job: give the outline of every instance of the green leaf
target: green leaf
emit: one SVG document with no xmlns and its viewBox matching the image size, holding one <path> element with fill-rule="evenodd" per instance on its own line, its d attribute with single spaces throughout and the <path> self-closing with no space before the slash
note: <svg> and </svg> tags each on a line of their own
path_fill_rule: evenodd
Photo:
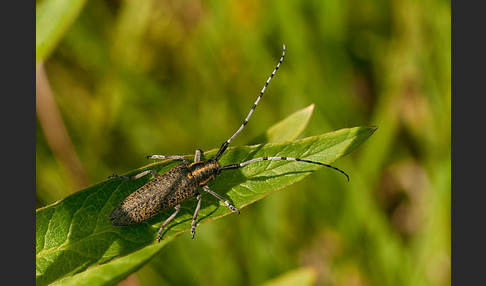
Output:
<svg viewBox="0 0 486 286">
<path fill-rule="evenodd" d="M 37 3 L 36 6 L 36 64 L 41 60 L 45 60 L 54 49 L 64 34 L 75 20 L 84 6 L 87 0 L 45 0 Z"/>
<path fill-rule="evenodd" d="M 166 239 L 160 243 L 148 246 L 137 251 L 129 255 L 116 259 L 109 263 L 106 263 L 97 267 L 90 268 L 85 271 L 68 278 L 62 280 L 55 285 L 62 286 L 80 286 L 85 285 L 89 286 L 94 285 L 115 285 L 143 266 L 146 262 L 150 260 L 166 245 L 172 240 L 170 239 Z"/>
<path fill-rule="evenodd" d="M 292 114 L 276 124 L 271 127 L 265 132 L 249 142 L 249 144 L 256 144 L 269 142 L 272 143 L 293 140 L 300 135 L 307 125 L 312 115 L 315 106 L 316 105 L 312 104 L 307 107 L 300 110 Z"/>
<path fill-rule="evenodd" d="M 112 226 L 108 216 L 116 205 L 131 193 L 149 181 L 152 176 L 146 176 L 138 180 L 128 181 L 113 179 L 107 180 L 78 192 L 54 204 L 37 210 L 36 215 L 36 281 L 38 285 L 44 285 L 85 270 L 89 267 L 105 263 L 155 243 L 158 229 L 163 221 L 174 212 L 173 208 L 166 210 L 144 222 L 132 226 L 118 227 Z M 224 171 L 213 181 L 209 183 L 211 189 L 225 197 L 236 207 L 241 209 L 275 191 L 298 181 L 322 166 L 290 161 L 263 161 L 251 164 L 241 169 Z M 317 161 L 329 164 L 352 151 L 369 137 L 377 127 L 355 127 L 293 141 L 242 147 L 229 148 L 220 160 L 222 166 L 264 156 L 287 156 Z M 196 201 L 192 198 L 182 203 L 180 214 L 164 229 L 163 238 L 166 239 L 189 230 Z M 198 219 L 199 225 L 232 213 L 225 205 L 211 195 L 204 195 L 201 209 Z M 181 162 L 163 161 L 145 166 L 128 174 L 133 175 L 149 169 L 164 173 Z M 216 149 L 203 154 L 206 159 L 216 155 Z M 346 179 L 342 174 L 336 172 L 336 176 L 342 176 Z M 325 171 L 335 172 L 332 168 Z"/>
</svg>

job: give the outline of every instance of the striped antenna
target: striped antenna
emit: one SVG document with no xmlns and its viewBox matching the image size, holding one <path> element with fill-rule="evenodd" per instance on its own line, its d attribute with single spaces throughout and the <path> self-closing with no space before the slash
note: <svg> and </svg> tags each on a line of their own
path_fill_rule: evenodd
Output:
<svg viewBox="0 0 486 286">
<path fill-rule="evenodd" d="M 235 169 L 246 166 L 247 165 L 255 162 L 269 160 L 282 160 L 293 161 L 302 162 L 320 165 L 323 166 L 328 167 L 340 172 L 346 176 L 349 183 L 349 176 L 343 171 L 337 168 L 330 165 L 318 162 L 301 159 L 297 158 L 285 157 L 259 157 L 261 158 L 257 158 L 253 159 L 237 164 L 228 165 L 220 168 L 220 170 L 224 170 Z"/>
<path fill-rule="evenodd" d="M 269 83 L 274 76 L 276 72 L 279 68 L 284 58 L 285 54 L 285 45 L 283 45 L 283 52 L 281 57 L 276 67 L 266 82 L 264 86 L 249 113 L 243 123 L 240 127 L 227 141 L 223 143 L 214 159 L 218 159 L 224 152 L 227 148 L 230 143 L 244 128 L 248 122 L 253 112 L 257 106 L 265 91 Z"/>
</svg>

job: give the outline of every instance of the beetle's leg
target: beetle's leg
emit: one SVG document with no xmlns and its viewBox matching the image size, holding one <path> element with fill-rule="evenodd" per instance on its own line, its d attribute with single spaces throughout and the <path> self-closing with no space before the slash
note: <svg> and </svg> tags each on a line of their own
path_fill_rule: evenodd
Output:
<svg viewBox="0 0 486 286">
<path fill-rule="evenodd" d="M 181 160 L 185 163 L 188 163 L 188 160 L 183 156 L 174 155 L 174 156 L 156 155 L 149 155 L 148 154 L 147 159 L 164 159 L 177 160 Z"/>
<path fill-rule="evenodd" d="M 192 240 L 195 236 L 196 221 L 198 214 L 198 213 L 201 207 L 202 198 L 200 194 L 198 193 L 196 197 L 196 198 L 198 201 L 193 217 L 191 228 Z"/>
<path fill-rule="evenodd" d="M 198 162 L 201 161 L 201 157 L 202 151 L 203 150 L 197 149 L 195 152 L 194 162 Z"/>
<path fill-rule="evenodd" d="M 233 206 L 224 198 L 215 192 L 210 189 L 207 185 L 203 185 L 203 190 L 209 193 L 214 196 L 220 200 L 231 210 L 238 213 L 238 214 L 240 213 L 238 209 L 237 209 Z"/>
<path fill-rule="evenodd" d="M 140 178 L 150 173 L 152 174 L 154 178 L 156 178 L 160 176 L 156 171 L 152 170 L 147 170 L 145 171 L 140 173 L 134 176 L 130 177 L 114 174 L 111 175 L 107 178 L 116 178 L 126 180 L 135 180 Z"/>
<path fill-rule="evenodd" d="M 160 228 L 158 232 L 157 238 L 157 242 L 160 242 L 161 238 L 162 231 L 165 226 L 171 221 L 173 220 L 180 210 L 180 204 L 179 204 L 175 206 L 175 210 L 176 210 L 169 218 L 164 221 Z"/>
</svg>

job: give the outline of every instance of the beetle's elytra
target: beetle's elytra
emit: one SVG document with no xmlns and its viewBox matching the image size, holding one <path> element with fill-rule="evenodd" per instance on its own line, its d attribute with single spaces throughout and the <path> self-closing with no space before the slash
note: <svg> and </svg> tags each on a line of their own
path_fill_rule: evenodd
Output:
<svg viewBox="0 0 486 286">
<path fill-rule="evenodd" d="M 206 161 L 201 161 L 202 150 L 196 150 L 193 164 L 189 162 L 184 156 L 150 155 L 146 158 L 180 160 L 183 162 L 160 176 L 155 170 L 148 170 L 131 177 L 122 176 L 114 174 L 109 177 L 127 180 L 134 180 L 151 173 L 154 179 L 141 187 L 127 197 L 113 210 L 109 216 L 114 226 L 125 226 L 135 224 L 146 220 L 160 212 L 171 207 L 175 207 L 175 212 L 163 222 L 158 232 L 157 241 L 160 242 L 163 229 L 180 211 L 180 202 L 195 196 L 198 202 L 193 217 L 191 229 L 193 239 L 195 235 L 196 220 L 201 206 L 201 198 L 200 189 L 214 196 L 220 200 L 233 211 L 239 213 L 239 211 L 224 198 L 209 188 L 206 184 L 215 177 L 223 170 L 237 169 L 252 163 L 265 160 L 287 160 L 315 164 L 325 166 L 343 173 L 349 181 L 349 176 L 343 171 L 330 165 L 318 162 L 288 157 L 263 157 L 252 159 L 248 161 L 221 167 L 218 160 L 224 153 L 230 143 L 245 127 L 263 95 L 266 88 L 280 66 L 285 56 L 285 44 L 282 55 L 276 67 L 266 82 L 254 104 L 240 128 L 226 141 L 221 146 L 216 156 Z"/>
<path fill-rule="evenodd" d="M 214 178 L 220 171 L 220 164 L 215 160 L 211 161 L 203 161 L 190 164 L 185 162 L 178 165 L 162 175 L 156 175 L 154 180 L 149 182 L 130 195 L 117 206 L 110 215 L 113 225 L 122 226 L 134 224 L 143 221 L 161 211 L 174 206 L 188 198 L 195 196 L 198 192 L 199 186 L 203 185 L 210 179 Z"/>
</svg>

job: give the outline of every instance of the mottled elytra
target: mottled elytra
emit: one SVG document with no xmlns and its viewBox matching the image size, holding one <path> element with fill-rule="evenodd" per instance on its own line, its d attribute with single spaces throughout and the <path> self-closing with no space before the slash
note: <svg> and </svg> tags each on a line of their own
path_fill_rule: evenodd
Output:
<svg viewBox="0 0 486 286">
<path fill-rule="evenodd" d="M 180 203 L 188 198 L 196 196 L 197 204 L 193 217 L 191 229 L 192 239 L 195 235 L 196 220 L 201 206 L 201 198 L 200 189 L 214 196 L 220 200 L 231 210 L 239 214 L 239 210 L 233 206 L 224 198 L 205 185 L 222 171 L 240 168 L 255 162 L 267 160 L 282 160 L 295 161 L 320 165 L 334 169 L 345 175 L 349 182 L 349 176 L 343 171 L 330 165 L 318 162 L 288 157 L 262 157 L 253 159 L 240 163 L 220 167 L 218 160 L 223 154 L 231 142 L 245 127 L 263 95 L 266 88 L 280 66 L 285 56 L 285 44 L 282 55 L 276 67 L 266 82 L 244 121 L 237 131 L 226 141 L 221 146 L 215 157 L 205 161 L 201 161 L 202 150 L 196 150 L 194 162 L 190 163 L 184 156 L 150 155 L 146 158 L 159 159 L 181 160 L 181 163 L 162 175 L 153 170 L 148 170 L 131 177 L 113 174 L 108 177 L 129 180 L 135 180 L 151 173 L 154 179 L 141 187 L 127 197 L 113 210 L 109 216 L 114 226 L 125 226 L 135 224 L 146 220 L 160 212 L 174 206 L 175 212 L 163 222 L 158 232 L 157 241 L 160 242 L 163 229 L 180 212 Z"/>
</svg>

